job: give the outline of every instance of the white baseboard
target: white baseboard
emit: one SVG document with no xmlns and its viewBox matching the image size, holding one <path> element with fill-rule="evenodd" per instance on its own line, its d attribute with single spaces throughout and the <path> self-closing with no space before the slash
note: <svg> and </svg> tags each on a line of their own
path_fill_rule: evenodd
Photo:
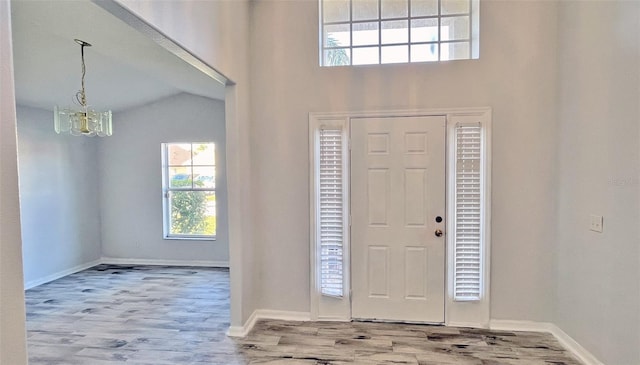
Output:
<svg viewBox="0 0 640 365">
<path fill-rule="evenodd" d="M 576 356 L 580 360 L 586 365 L 605 365 L 600 361 L 592 354 L 566 333 L 560 328 L 554 324 L 550 324 L 550 331 L 562 345 Z"/>
<path fill-rule="evenodd" d="M 347 318 L 340 316 L 333 317 L 329 316 L 321 316 L 314 320 L 310 319 L 311 321 L 326 322 L 353 322 L 352 318 Z"/>
<path fill-rule="evenodd" d="M 33 280 L 26 282 L 24 286 L 26 291 L 27 290 L 35 287 L 58 279 L 63 277 L 98 265 L 102 262 L 101 259 L 96 260 L 78 265 L 69 269 L 63 270 L 44 277 Z"/>
<path fill-rule="evenodd" d="M 311 316 L 309 312 L 280 311 L 276 310 L 257 309 L 252 313 L 243 326 L 231 326 L 227 332 L 228 337 L 246 337 L 259 319 L 271 319 L 291 321 L 310 321 Z"/>
<path fill-rule="evenodd" d="M 175 260 L 153 259 L 142 259 L 122 258 L 102 257 L 101 263 L 105 264 L 120 265 L 149 265 L 172 266 L 206 267 L 214 267 L 229 268 L 229 261 L 192 260 Z"/>
<path fill-rule="evenodd" d="M 450 321 L 445 323 L 446 326 L 451 327 L 460 327 L 479 328 L 488 328 L 488 325 L 477 322 L 452 322 Z"/>
<path fill-rule="evenodd" d="M 277 310 L 269 310 L 261 309 L 256 311 L 258 319 L 270 319 L 290 321 L 310 321 L 310 313 L 308 312 L 283 311 Z"/>
<path fill-rule="evenodd" d="M 551 324 L 546 322 L 525 321 L 511 320 L 491 320 L 488 327 L 492 330 L 511 331 L 545 332 L 551 333 Z"/>
<path fill-rule="evenodd" d="M 551 334 L 557 339 L 560 344 L 564 347 L 585 365 L 604 365 L 602 362 L 561 329 L 553 323 L 526 321 L 500 320 L 490 320 L 490 329 L 494 330 L 517 331 L 546 332 Z"/>
<path fill-rule="evenodd" d="M 251 330 L 254 326 L 258 319 L 257 314 L 259 310 L 255 310 L 250 316 L 247 320 L 244 325 L 240 326 L 230 326 L 227 332 L 227 336 L 232 337 L 246 337 Z"/>
</svg>

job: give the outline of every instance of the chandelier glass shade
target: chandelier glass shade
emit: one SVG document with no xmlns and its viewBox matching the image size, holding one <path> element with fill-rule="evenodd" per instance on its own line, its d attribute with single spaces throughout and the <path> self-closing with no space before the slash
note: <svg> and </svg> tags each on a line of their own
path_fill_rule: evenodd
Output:
<svg viewBox="0 0 640 365">
<path fill-rule="evenodd" d="M 69 108 L 61 108 L 54 106 L 54 125 L 56 133 L 61 134 L 70 134 L 76 136 L 94 136 L 103 137 L 112 135 L 112 111 L 99 112 L 86 108 L 80 108 L 80 110 Z"/>
<path fill-rule="evenodd" d="M 86 69 L 84 57 L 84 48 L 92 45 L 82 40 L 74 39 L 81 47 L 82 73 L 81 90 L 76 93 L 75 100 L 78 105 L 76 108 L 69 107 L 65 108 L 54 107 L 54 128 L 56 133 L 61 134 L 70 134 L 76 136 L 94 136 L 103 137 L 112 135 L 112 111 L 107 111 L 101 112 L 91 109 L 87 104 L 85 90 L 85 79 Z"/>
</svg>

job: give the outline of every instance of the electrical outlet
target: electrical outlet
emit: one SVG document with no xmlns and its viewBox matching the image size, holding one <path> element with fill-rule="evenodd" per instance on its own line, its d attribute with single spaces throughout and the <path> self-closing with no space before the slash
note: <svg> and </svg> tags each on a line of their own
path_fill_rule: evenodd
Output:
<svg viewBox="0 0 640 365">
<path fill-rule="evenodd" d="M 602 233 L 603 231 L 603 216 L 594 215 L 590 215 L 590 230 L 596 232 Z"/>
</svg>

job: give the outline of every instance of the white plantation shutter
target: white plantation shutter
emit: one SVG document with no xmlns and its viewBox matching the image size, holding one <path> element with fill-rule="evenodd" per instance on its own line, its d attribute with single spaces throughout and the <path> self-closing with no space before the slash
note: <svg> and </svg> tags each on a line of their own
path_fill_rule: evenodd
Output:
<svg viewBox="0 0 640 365">
<path fill-rule="evenodd" d="M 455 178 L 455 200 L 454 283 L 454 300 L 480 300 L 482 280 L 482 231 L 481 227 L 482 199 L 482 167 L 481 163 L 482 149 L 482 132 L 480 123 L 457 123 L 456 128 L 456 155 Z"/>
<path fill-rule="evenodd" d="M 318 185 L 319 193 L 318 202 L 319 222 L 318 220 L 320 255 L 320 288 L 323 295 L 343 297 L 343 257 L 344 227 L 343 152 L 344 145 L 342 129 L 319 129 L 319 180 Z"/>
</svg>

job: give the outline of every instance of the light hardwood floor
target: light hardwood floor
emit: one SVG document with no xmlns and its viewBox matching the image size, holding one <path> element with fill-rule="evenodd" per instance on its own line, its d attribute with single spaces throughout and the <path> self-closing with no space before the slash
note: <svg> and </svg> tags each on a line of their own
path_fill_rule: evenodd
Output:
<svg viewBox="0 0 640 365">
<path fill-rule="evenodd" d="M 435 326 L 373 323 L 290 322 L 271 320 L 259 322 L 246 339 L 230 339 L 224 335 L 229 325 L 229 275 L 227 269 L 149 266 L 121 266 L 101 265 L 26 291 L 29 364 L 73 365 L 132 364 L 143 365 L 194 364 L 363 364 L 556 365 L 579 365 L 549 334 L 493 331 Z"/>
</svg>

